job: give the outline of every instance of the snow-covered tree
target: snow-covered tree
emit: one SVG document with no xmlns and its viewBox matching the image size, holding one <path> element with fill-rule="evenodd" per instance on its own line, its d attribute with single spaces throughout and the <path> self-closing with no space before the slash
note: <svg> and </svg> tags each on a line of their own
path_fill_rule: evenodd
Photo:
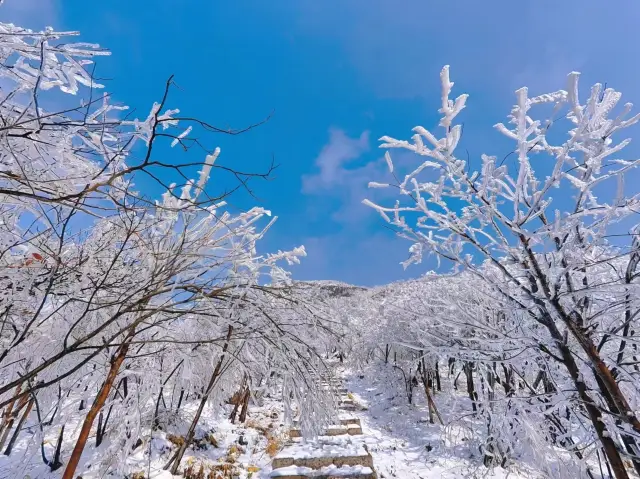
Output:
<svg viewBox="0 0 640 479">
<path fill-rule="evenodd" d="M 474 171 L 472 162 L 455 154 L 462 135 L 462 126 L 454 121 L 467 104 L 467 94 L 450 100 L 452 85 L 447 66 L 442 71 L 441 138 L 422 127 L 416 127 L 411 141 L 382 137 L 383 149 L 406 149 L 425 159 L 403 177 L 397 174 L 389 151 L 385 155 L 393 181 L 369 184 L 376 188 L 396 188 L 400 196 L 394 205 L 384 206 L 365 199 L 403 237 L 412 240 L 410 259 L 404 264 L 420 263 L 426 253 L 465 269 L 490 287 L 502 308 L 506 323 L 493 326 L 502 343 L 511 325 L 528 329 L 544 359 L 562 366 L 553 370 L 562 384 L 571 384 L 572 411 L 587 417 L 616 478 L 629 478 L 627 457 L 640 473 L 638 442 L 640 426 L 636 413 L 639 398 L 634 333 L 637 322 L 637 236 L 635 228 L 628 235 L 629 243 L 611 242 L 609 237 L 634 220 L 640 198 L 635 190 L 628 192 L 624 181 L 638 166 L 640 159 L 622 160 L 619 155 L 630 140 L 613 138 L 640 120 L 639 115 L 629 117 L 630 103 L 616 110 L 622 94 L 595 84 L 585 103 L 580 102 L 577 72 L 569 75 L 567 89 L 530 97 L 526 87 L 516 91 L 517 102 L 509 116 L 509 126 L 499 123 L 495 128 L 516 144 L 512 154 L 504 158 L 482 155 L 480 171 Z M 536 109 L 551 114 L 546 120 L 535 120 Z M 562 138 L 556 130 L 567 124 L 568 137 Z"/>
<path fill-rule="evenodd" d="M 324 368 L 313 342 L 319 336 L 332 334 L 320 310 L 310 307 L 291 284 L 288 272 L 280 265 L 297 263 L 305 248 L 273 254 L 259 254 L 257 245 L 275 219 L 264 223 L 270 212 L 258 206 L 238 213 L 224 204 L 229 192 L 213 193 L 211 174 L 229 174 L 242 189 L 252 177 L 267 177 L 270 171 L 257 175 L 219 164 L 219 148 L 206 149 L 206 133 L 236 134 L 246 130 L 224 130 L 169 108 L 172 79 L 167 82 L 162 97 L 143 120 L 127 117 L 125 107 L 114 104 L 92 77 L 92 58 L 109 53 L 92 44 L 63 42 L 74 33 L 35 32 L 8 24 L 0 24 L 0 119 L 0 285 L 0 409 L 0 446 L 8 456 L 21 440 L 22 471 L 65 469 L 62 478 L 76 477 L 91 431 L 95 430 L 103 470 L 127 472 L 127 458 L 159 428 L 166 427 L 179 415 L 191 424 L 181 446 L 167 462 L 166 468 L 178 472 L 183 454 L 193 440 L 204 404 L 221 404 L 240 388 L 254 398 L 276 376 L 283 399 L 294 413 L 327 422 L 333 410 L 333 396 L 307 381 L 309 374 Z M 135 182 L 145 175 L 166 191 L 157 201 L 137 191 Z M 189 396 L 196 399 L 196 413 L 187 417 L 181 406 Z M 36 441 L 20 439 L 25 421 L 36 431 Z M 166 407 L 167 396 L 176 397 L 177 407 Z M 192 160 L 196 149 L 204 150 L 197 161 Z"/>
</svg>

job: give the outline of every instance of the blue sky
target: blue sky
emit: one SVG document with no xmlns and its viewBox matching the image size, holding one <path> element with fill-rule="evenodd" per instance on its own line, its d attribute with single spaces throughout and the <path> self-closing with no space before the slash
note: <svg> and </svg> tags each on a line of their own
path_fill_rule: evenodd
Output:
<svg viewBox="0 0 640 479">
<path fill-rule="evenodd" d="M 484 152 L 500 156 L 508 153 L 508 147 L 490 127 L 508 114 L 515 89 L 526 84 L 534 94 L 564 87 L 566 74 L 573 70 L 583 71 L 583 87 L 599 80 L 623 92 L 626 100 L 640 105 L 637 26 L 640 22 L 640 5 L 633 1 L 541 0 L 536 2 L 452 0 L 238 0 L 230 2 L 207 0 L 158 0 L 90 2 L 83 0 L 8 0 L 0 9 L 0 19 L 35 28 L 51 25 L 58 29 L 82 31 L 81 40 L 98 43 L 112 51 L 114 56 L 99 60 L 97 75 L 109 79 L 108 89 L 120 101 L 146 114 L 151 103 L 159 98 L 166 78 L 173 73 L 181 89 L 175 93 L 171 106 L 218 125 L 240 127 L 275 113 L 267 124 L 242 136 L 213 138 L 222 148 L 221 162 L 247 170 L 262 170 L 273 156 L 279 165 L 274 181 L 254 184 L 262 204 L 280 217 L 262 246 L 266 250 L 287 249 L 303 243 L 309 255 L 293 272 L 298 279 L 335 279 L 367 286 L 419 275 L 430 268 L 429 262 L 404 272 L 399 264 L 407 256 L 408 243 L 392 236 L 375 213 L 361 205 L 368 181 L 386 179 L 377 139 L 384 134 L 407 139 L 413 126 L 435 127 L 439 97 L 439 70 L 450 63 L 456 93 L 467 92 L 471 95 L 462 119 L 465 123 L 464 145 L 474 159 Z M 640 153 L 635 146 L 628 153 Z"/>
</svg>

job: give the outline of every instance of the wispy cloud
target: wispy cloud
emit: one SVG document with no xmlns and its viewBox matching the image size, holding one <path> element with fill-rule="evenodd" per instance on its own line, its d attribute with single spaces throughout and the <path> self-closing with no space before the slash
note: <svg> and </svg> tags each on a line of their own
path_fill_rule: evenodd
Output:
<svg viewBox="0 0 640 479">
<path fill-rule="evenodd" d="M 348 169 L 349 162 L 360 158 L 363 153 L 369 151 L 369 131 L 364 131 L 358 138 L 350 138 L 342 129 L 333 128 L 329 129 L 329 141 L 322 149 L 314 163 L 319 171 L 313 175 L 304 175 L 302 193 L 320 193 L 349 185 L 353 171 Z"/>
<path fill-rule="evenodd" d="M 365 131 L 358 138 L 351 138 L 343 130 L 332 128 L 329 132 L 329 141 L 323 148 L 315 162 L 317 173 L 303 177 L 302 193 L 332 200 L 323 202 L 325 209 L 330 209 L 328 215 L 330 219 L 345 228 L 358 228 L 364 223 L 380 220 L 378 216 L 369 208 L 362 204 L 362 200 L 366 198 L 383 201 L 394 196 L 396 191 L 392 189 L 370 189 L 368 185 L 370 181 L 386 182 L 394 182 L 394 178 L 389 173 L 387 164 L 382 153 L 376 149 L 372 151 L 369 145 L 369 132 Z M 402 176 L 409 166 L 415 168 L 421 159 L 410 152 L 394 151 L 393 156 L 396 171 Z"/>
<path fill-rule="evenodd" d="M 333 200 L 325 203 L 325 207 L 332 209 L 328 213 L 331 219 L 343 226 L 349 227 L 371 219 L 370 211 L 362 205 L 362 201 L 368 194 L 368 182 L 375 178 L 379 178 L 384 170 L 384 160 L 379 156 L 373 160 L 367 159 L 370 148 L 369 132 L 365 131 L 355 138 L 349 137 L 342 129 L 333 128 L 329 129 L 329 141 L 322 149 L 315 161 L 317 173 L 304 176 L 302 180 L 302 193 Z"/>
</svg>

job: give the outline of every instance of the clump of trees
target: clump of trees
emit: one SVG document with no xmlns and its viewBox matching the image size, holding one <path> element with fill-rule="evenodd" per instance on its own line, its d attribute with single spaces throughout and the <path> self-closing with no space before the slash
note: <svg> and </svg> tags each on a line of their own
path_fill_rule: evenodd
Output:
<svg viewBox="0 0 640 479">
<path fill-rule="evenodd" d="M 294 264 L 305 254 L 304 247 L 274 254 L 259 254 L 257 244 L 276 218 L 265 222 L 271 213 L 260 207 L 234 212 L 224 201 L 236 189 L 249 189 L 249 180 L 269 177 L 273 164 L 264 173 L 252 173 L 220 164 L 220 150 L 210 145 L 214 134 L 239 134 L 258 125 L 240 130 L 225 130 L 172 108 L 173 79 L 167 81 L 160 99 L 141 120 L 132 117 L 105 92 L 92 75 L 94 58 L 109 53 L 93 44 L 66 42 L 75 33 L 35 32 L 9 24 L 0 24 L 0 323 L 0 452 L 10 457 L 20 443 L 21 472 L 46 467 L 72 479 L 83 470 L 82 453 L 90 447 L 100 447 L 100 463 L 91 467 L 127 472 L 127 458 L 159 429 L 166 429 L 179 418 L 190 425 L 182 443 L 164 467 L 174 473 L 181 471 L 181 460 L 192 441 L 206 403 L 221 404 L 241 389 L 245 416 L 249 395 L 257 397 L 276 382 L 284 400 L 299 414 L 312 414 L 321 421 L 331 412 L 332 398 L 308 381 L 309 373 L 324 367 L 313 342 L 333 332 L 323 323 L 323 313 L 295 288 L 282 264 Z M 138 191 L 134 182 L 164 188 L 163 196 L 156 201 Z M 217 193 L 209 181 L 214 174 L 236 184 Z M 197 403 L 194 415 L 185 413 L 184 405 Z M 25 440 L 25 426 L 36 436 Z"/>
<path fill-rule="evenodd" d="M 532 97 L 522 88 L 507 123 L 495 128 L 516 146 L 505 158 L 483 155 L 477 172 L 466 155 L 455 154 L 463 132 L 455 120 L 466 106 L 466 94 L 453 99 L 448 66 L 442 72 L 441 136 L 417 126 L 410 141 L 382 138 L 391 181 L 370 183 L 370 187 L 393 189 L 399 198 L 388 206 L 365 200 L 399 235 L 413 242 L 405 268 L 431 254 L 455 271 L 369 291 L 342 285 L 295 284 L 285 268 L 306 254 L 303 249 L 260 255 L 257 246 L 275 220 L 266 209 L 233 210 L 224 200 L 237 189 L 249 189 L 250 181 L 269 177 L 273 164 L 260 174 L 224 166 L 210 137 L 217 134 L 240 134 L 258 125 L 239 130 L 222 129 L 172 108 L 172 78 L 146 117 L 137 120 L 102 90 L 92 73 L 94 59 L 109 53 L 90 43 L 65 43 L 72 33 L 36 32 L 0 22 L 0 312 L 0 453 L 10 457 L 20 450 L 21 471 L 56 470 L 69 479 L 81 472 L 85 451 L 98 447 L 101 470 L 127 472 L 127 458 L 157 432 L 183 421 L 188 425 L 183 443 L 166 458 L 165 469 L 179 473 L 182 459 L 194 439 L 206 405 L 236 400 L 231 420 L 244 420 L 249 402 L 271 389 L 281 393 L 288 416 L 299 415 L 305 433 L 319 429 L 334 414 L 332 395 L 309 378 L 321 374 L 323 353 L 365 361 L 375 356 L 400 369 L 409 402 L 416 387 L 425 392 L 432 423 L 446 423 L 439 398 L 447 383 L 464 393 L 477 445 L 488 467 L 505 466 L 529 453 L 542 465 L 553 454 L 565 454 L 587 477 L 606 471 L 618 479 L 640 474 L 638 291 L 639 238 L 636 223 L 640 196 L 629 182 L 640 161 L 619 158 L 628 141 L 616 137 L 640 119 L 614 90 L 595 85 L 585 101 L 580 99 L 577 72 L 569 75 L 567 89 Z M 399 172 L 388 149 L 406 149 L 421 158 L 415 168 Z M 144 180 L 165 192 L 154 200 L 137 190 Z M 233 186 L 216 191 L 209 179 L 215 174 Z M 563 473 L 549 462 L 549 474 Z M 535 110 L 549 116 L 537 121 Z"/>
<path fill-rule="evenodd" d="M 454 122 L 466 105 L 467 94 L 451 99 L 452 84 L 447 66 L 442 71 L 441 136 L 417 126 L 410 141 L 381 137 L 392 181 L 369 184 L 375 188 L 395 188 L 399 198 L 389 207 L 365 199 L 401 236 L 413 242 L 406 265 L 420 263 L 426 253 L 464 273 L 429 281 L 399 301 L 411 319 L 399 335 L 416 350 L 435 351 L 443 358 L 462 361 L 470 389 L 478 380 L 484 382 L 488 432 L 485 453 L 503 464 L 516 442 L 528 440 L 522 425 L 546 424 L 549 431 L 544 437 L 550 444 L 568 449 L 578 459 L 592 465 L 601 456 L 614 477 L 624 479 L 640 471 L 640 424 L 637 414 L 640 392 L 638 388 L 638 238 L 636 226 L 639 197 L 637 189 L 625 186 L 625 179 L 634 174 L 640 160 L 619 157 L 630 140 L 616 138 L 640 119 L 638 115 L 630 116 L 631 104 L 620 105 L 621 93 L 595 84 L 584 102 L 579 98 L 578 73 L 568 75 L 567 89 L 531 97 L 526 87 L 518 90 L 508 124 L 496 124 L 496 130 L 515 143 L 512 153 L 503 158 L 483 154 L 478 171 L 466 155 L 458 156 L 456 150 L 462 136 L 462 126 Z M 395 169 L 389 150 L 400 148 L 423 158 L 404 175 Z M 549 115 L 545 120 L 535 119 L 536 110 Z M 475 412 L 479 400 L 470 390 Z M 501 385 L 502 401 L 495 400 Z"/>
</svg>

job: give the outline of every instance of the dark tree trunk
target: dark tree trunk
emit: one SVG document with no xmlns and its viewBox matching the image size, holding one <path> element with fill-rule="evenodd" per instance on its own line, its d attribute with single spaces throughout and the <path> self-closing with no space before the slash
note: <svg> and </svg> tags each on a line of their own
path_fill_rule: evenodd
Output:
<svg viewBox="0 0 640 479">
<path fill-rule="evenodd" d="M 61 449 L 63 440 L 65 425 L 63 424 L 60 431 L 57 441 L 54 456 L 50 466 L 51 471 L 55 471 L 60 468 L 63 464 L 60 458 L 61 454 Z"/>
<path fill-rule="evenodd" d="M 584 407 L 601 442 L 605 456 L 609 463 L 616 479 L 630 479 L 624 463 L 623 462 L 612 434 L 606 429 L 605 424 L 601 418 L 601 414 L 590 395 L 586 385 L 583 380 L 578 366 L 569 346 L 565 343 L 562 335 L 551 318 L 548 318 L 545 323 L 551 335 L 555 340 L 565 366 L 573 382 L 583 406 Z"/>
<path fill-rule="evenodd" d="M 443 421 L 438 411 L 434 401 L 430 393 L 430 389 L 428 383 L 424 358 L 424 357 L 421 353 L 421 369 L 420 367 L 422 381 L 426 396 L 428 404 L 429 412 L 429 420 L 432 425 L 434 422 L 433 418 L 434 414 L 438 417 L 440 424 L 444 425 Z"/>
<path fill-rule="evenodd" d="M 183 442 L 175 454 L 164 467 L 165 471 L 169 469 L 172 474 L 177 475 L 180 464 L 186 450 L 190 445 L 194 437 L 196 428 L 209 396 L 213 389 L 221 373 L 222 367 L 231 338 L 233 327 L 229 326 L 225 344 L 218 362 L 212 374 L 206 389 L 203 392 L 199 406 L 196 412 Z"/>
<path fill-rule="evenodd" d="M 239 420 L 241 423 L 245 423 L 248 412 L 248 408 L 250 396 L 250 390 L 248 385 L 247 385 L 242 403 L 242 409 L 240 415 Z"/>
<path fill-rule="evenodd" d="M 178 402 L 176 408 L 176 413 L 179 411 L 184 397 L 185 392 L 184 388 L 181 388 L 181 392 L 180 393 Z"/>
<path fill-rule="evenodd" d="M 5 417 L 6 421 L 7 422 L 3 421 L 2 434 L 0 437 L 0 451 L 3 447 L 8 437 L 12 427 L 21 410 L 27 405 L 28 401 L 28 396 L 23 396 L 18 402 L 17 407 L 13 411 L 13 407 L 15 403 L 15 399 L 9 406 L 10 410 L 8 410 Z M 19 386 L 16 394 L 20 394 L 20 386 Z"/>
<path fill-rule="evenodd" d="M 477 402 L 478 396 L 475 387 L 473 376 L 473 363 L 466 360 L 463 367 L 466 377 L 466 381 L 468 396 L 472 402 L 472 408 L 474 413 L 477 412 Z"/>
<path fill-rule="evenodd" d="M 615 423 L 619 428 L 621 433 L 620 436 L 627 452 L 631 458 L 634 468 L 640 477 L 640 459 L 637 458 L 640 456 L 640 450 L 633 436 L 627 434 L 623 434 L 622 421 L 618 418 Z M 619 416 L 620 412 L 617 407 L 613 399 L 604 385 L 601 379 L 598 375 L 595 375 L 597 383 L 601 393 L 605 400 L 609 409 L 615 416 Z"/>
<path fill-rule="evenodd" d="M 104 423 L 103 412 L 101 409 L 98 416 L 98 422 L 96 430 L 96 447 L 99 447 L 101 445 L 103 438 L 103 428 L 105 425 Z"/>
<path fill-rule="evenodd" d="M 231 423 L 235 424 L 236 419 L 239 408 L 244 399 L 244 395 L 246 382 L 247 379 L 245 375 L 239 389 L 232 397 L 232 401 L 234 406 L 229 418 Z"/>
<path fill-rule="evenodd" d="M 31 399 L 28 404 L 20 420 L 17 425 L 11 438 L 3 454 L 10 457 L 10 455 L 24 423 L 26 420 L 34 405 L 35 401 Z"/>
</svg>

